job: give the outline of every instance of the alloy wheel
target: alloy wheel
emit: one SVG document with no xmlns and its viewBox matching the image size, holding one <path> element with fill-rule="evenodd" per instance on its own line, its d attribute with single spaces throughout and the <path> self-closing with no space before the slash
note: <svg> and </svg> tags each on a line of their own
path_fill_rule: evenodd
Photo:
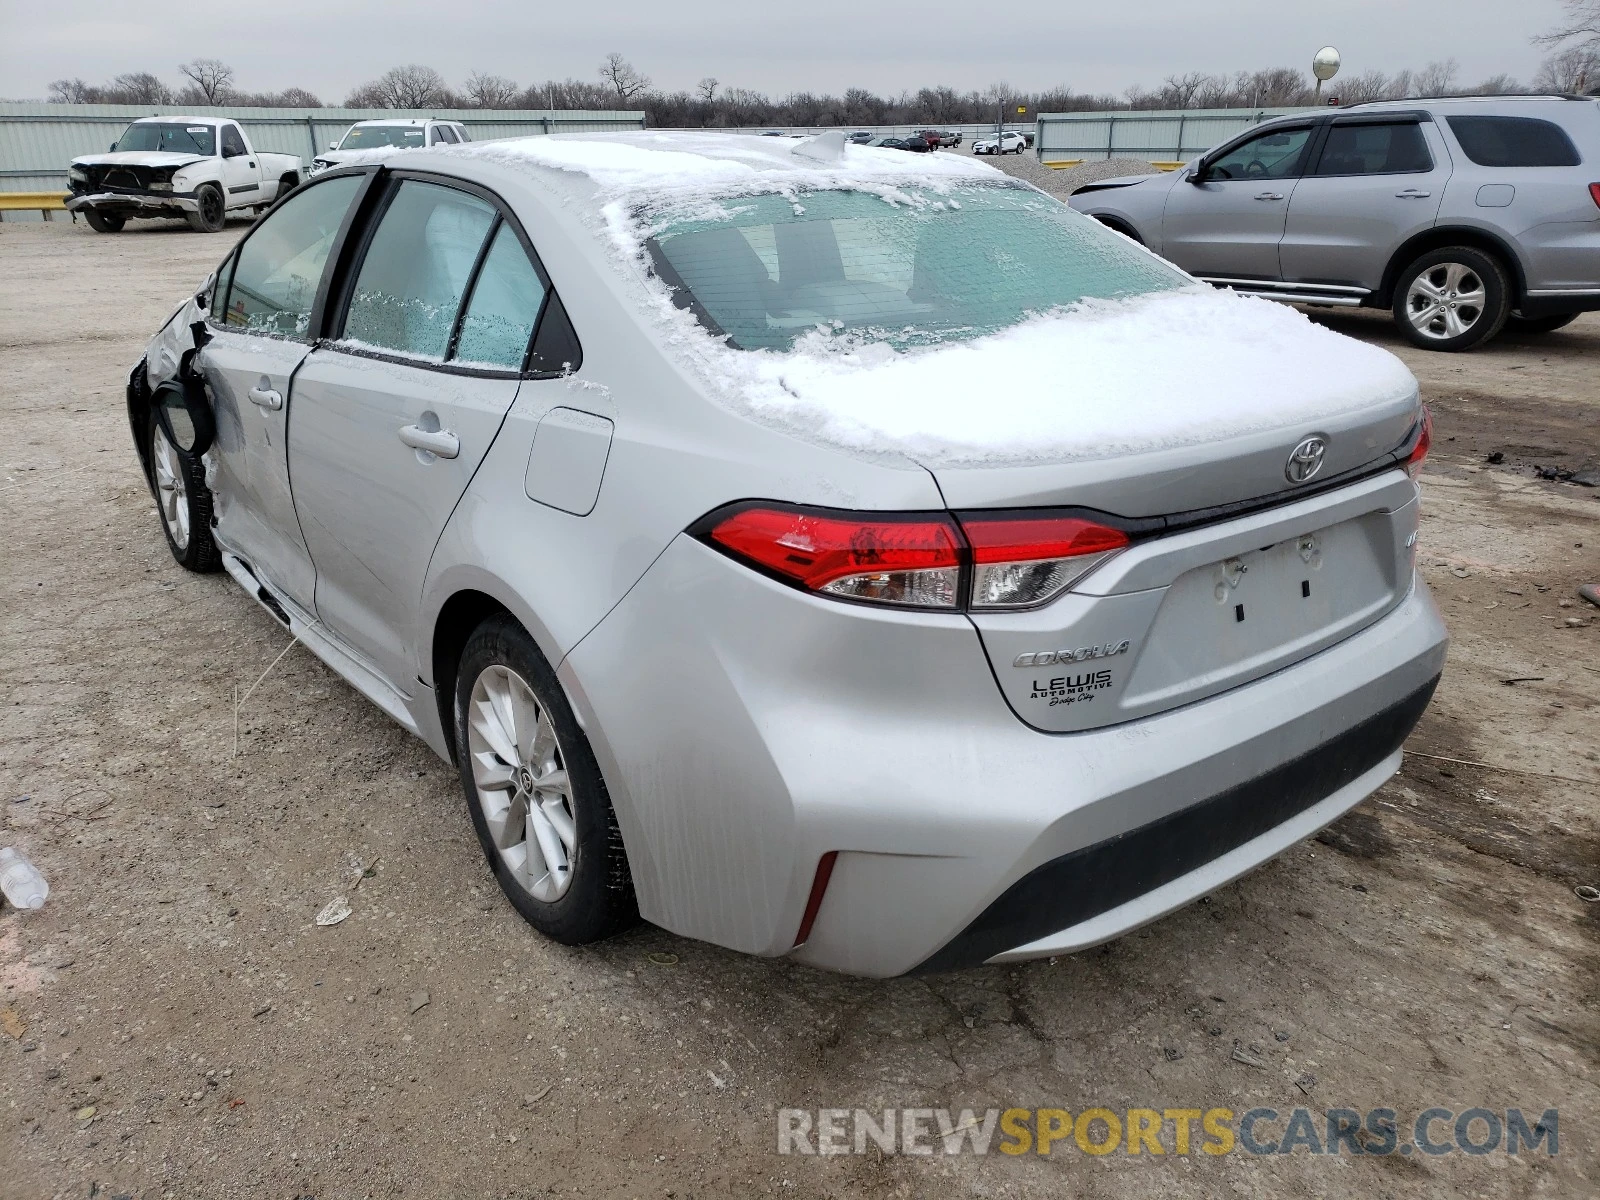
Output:
<svg viewBox="0 0 1600 1200">
<path fill-rule="evenodd" d="M 513 879 L 535 899 L 547 903 L 560 899 L 570 887 L 577 837 L 571 783 L 551 716 L 519 673 L 497 663 L 484 669 L 473 685 L 467 719 L 470 765 L 479 803 L 493 843 Z"/>
<path fill-rule="evenodd" d="M 1464 335 L 1474 327 L 1484 315 L 1487 296 L 1485 283 L 1475 270 L 1461 263 L 1446 262 L 1429 266 L 1414 278 L 1407 293 L 1406 313 L 1413 327 L 1425 337 L 1435 340 L 1448 340 Z"/>
<path fill-rule="evenodd" d="M 179 552 L 187 549 L 190 536 L 190 508 L 188 495 L 186 470 L 177 450 L 159 424 L 155 424 L 152 440 L 152 457 L 159 509 L 168 533 Z"/>
</svg>

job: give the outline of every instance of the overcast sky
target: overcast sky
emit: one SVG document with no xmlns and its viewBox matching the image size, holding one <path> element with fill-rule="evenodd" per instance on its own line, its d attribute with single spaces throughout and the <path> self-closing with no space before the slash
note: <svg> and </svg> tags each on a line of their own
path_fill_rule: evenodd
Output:
<svg viewBox="0 0 1600 1200">
<path fill-rule="evenodd" d="M 352 87 L 399 63 L 418 62 L 438 68 L 453 84 L 478 69 L 526 83 L 554 76 L 593 79 L 603 54 L 617 49 L 664 89 L 690 88 L 704 75 L 778 96 L 795 89 L 835 93 L 854 85 L 885 93 L 937 83 L 967 90 L 1002 81 L 1030 91 L 1068 83 L 1077 90 L 1120 92 L 1133 83 L 1154 87 L 1168 72 L 1222 72 L 1307 63 L 1319 45 L 1336 45 L 1350 74 L 1376 67 L 1388 72 L 1454 56 L 1465 84 L 1504 71 L 1527 82 L 1545 52 L 1528 41 L 1558 21 L 1560 0 L 1340 0 L 1333 4 L 1286 3 L 1282 0 L 1144 0 L 1135 3 L 1004 5 L 926 0 L 907 5 L 835 0 L 782 4 L 721 0 L 604 0 L 600 3 L 529 3 L 525 0 L 397 0 L 349 6 L 318 0 L 273 0 L 252 4 L 197 3 L 192 0 L 0 0 L 0 97 L 43 98 L 52 79 L 77 76 L 95 84 L 121 72 L 148 70 L 176 84 L 178 63 L 194 57 L 218 57 L 236 68 L 238 86 L 250 91 L 302 86 L 334 104 Z"/>
</svg>

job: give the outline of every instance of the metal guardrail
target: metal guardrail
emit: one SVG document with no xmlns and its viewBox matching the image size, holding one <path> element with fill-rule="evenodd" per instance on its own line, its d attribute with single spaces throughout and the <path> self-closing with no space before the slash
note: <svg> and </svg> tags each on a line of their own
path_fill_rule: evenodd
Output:
<svg viewBox="0 0 1600 1200">
<path fill-rule="evenodd" d="M 46 221 L 50 220 L 52 211 L 65 211 L 65 196 L 63 192 L 0 192 L 0 215 L 7 211 L 39 212 Z"/>
</svg>

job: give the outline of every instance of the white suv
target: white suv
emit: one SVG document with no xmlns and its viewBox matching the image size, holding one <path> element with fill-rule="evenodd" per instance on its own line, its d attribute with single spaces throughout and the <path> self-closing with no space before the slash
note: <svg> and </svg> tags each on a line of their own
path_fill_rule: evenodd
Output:
<svg viewBox="0 0 1600 1200">
<path fill-rule="evenodd" d="M 356 158 L 359 151 L 424 148 L 471 142 L 471 138 L 464 125 L 458 122 L 417 118 L 363 120 L 353 124 L 340 141 L 330 143 L 329 151 L 316 157 L 309 168 L 313 174 Z"/>
</svg>

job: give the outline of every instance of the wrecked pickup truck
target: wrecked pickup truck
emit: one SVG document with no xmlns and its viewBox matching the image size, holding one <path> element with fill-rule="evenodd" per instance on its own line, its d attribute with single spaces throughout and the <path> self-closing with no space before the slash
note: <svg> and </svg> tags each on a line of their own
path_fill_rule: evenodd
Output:
<svg viewBox="0 0 1600 1200">
<path fill-rule="evenodd" d="M 236 121 L 211 117 L 162 116 L 134 120 L 107 154 L 77 157 L 71 163 L 65 208 L 84 215 L 91 228 L 104 233 L 119 232 L 129 218 L 185 217 L 195 231 L 220 232 L 230 212 L 265 210 L 279 197 L 299 184 L 305 173 L 299 156 L 256 152 Z"/>
</svg>

